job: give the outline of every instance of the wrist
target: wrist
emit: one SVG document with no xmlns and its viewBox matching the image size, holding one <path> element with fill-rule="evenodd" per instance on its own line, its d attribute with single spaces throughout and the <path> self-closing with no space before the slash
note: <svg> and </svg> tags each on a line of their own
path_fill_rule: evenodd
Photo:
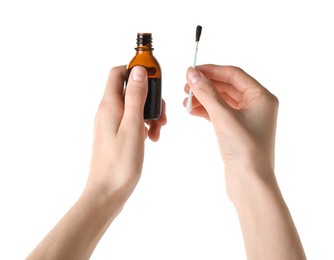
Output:
<svg viewBox="0 0 334 260">
<path fill-rule="evenodd" d="M 112 172 L 91 169 L 83 194 L 84 196 L 93 197 L 100 200 L 101 204 L 105 204 L 117 211 L 121 211 L 121 210 L 135 188 L 140 176 L 140 172 L 135 172 L 121 171 L 115 168 Z"/>
<path fill-rule="evenodd" d="M 237 208 L 240 206 L 242 207 L 244 203 L 255 203 L 255 205 L 259 195 L 261 197 L 263 193 L 270 193 L 274 195 L 280 195 L 279 187 L 278 186 L 273 168 L 269 167 L 257 167 L 257 168 L 249 166 L 245 167 L 239 165 L 238 167 L 226 167 L 225 170 L 226 186 L 227 192 L 232 202 Z"/>
<path fill-rule="evenodd" d="M 90 205 L 93 207 L 97 215 L 99 215 L 106 221 L 110 223 L 116 218 L 123 208 L 125 202 L 121 199 L 120 192 L 110 190 L 106 185 L 93 185 L 90 183 L 88 183 L 80 197 L 79 201 L 82 201 L 83 204 Z"/>
</svg>

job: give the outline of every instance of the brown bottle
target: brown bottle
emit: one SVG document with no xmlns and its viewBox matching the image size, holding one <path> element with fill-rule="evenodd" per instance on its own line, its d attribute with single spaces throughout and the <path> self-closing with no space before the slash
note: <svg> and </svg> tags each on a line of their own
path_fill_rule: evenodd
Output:
<svg viewBox="0 0 334 260">
<path fill-rule="evenodd" d="M 152 33 L 137 33 L 137 41 L 136 54 L 130 62 L 127 67 L 127 76 L 126 83 L 132 68 L 137 65 L 143 66 L 147 69 L 148 79 L 148 91 L 147 98 L 145 103 L 144 112 L 144 120 L 155 120 L 161 118 L 162 108 L 162 93 L 161 74 L 161 70 L 158 60 L 153 56 L 152 39 Z"/>
</svg>

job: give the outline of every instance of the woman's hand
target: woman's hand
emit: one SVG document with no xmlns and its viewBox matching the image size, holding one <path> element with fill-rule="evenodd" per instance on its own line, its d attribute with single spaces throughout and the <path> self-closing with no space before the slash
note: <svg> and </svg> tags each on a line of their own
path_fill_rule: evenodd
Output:
<svg viewBox="0 0 334 260">
<path fill-rule="evenodd" d="M 126 66 L 122 66 L 111 69 L 104 95 L 101 102 L 96 116 L 92 157 L 90 175 L 88 179 L 87 188 L 91 188 L 96 189 L 102 192 L 107 192 L 108 196 L 114 196 L 115 193 L 120 199 L 120 203 L 125 203 L 135 187 L 139 179 L 141 174 L 144 155 L 144 143 L 147 136 L 155 142 L 159 139 L 161 127 L 166 124 L 165 103 L 163 100 L 162 115 L 160 119 L 150 121 L 145 123 L 143 117 L 144 106 L 147 94 L 147 72 L 145 68 L 137 66 L 133 68 L 129 77 L 126 90 L 123 89 L 126 72 Z"/>
<path fill-rule="evenodd" d="M 239 68 L 228 66 L 205 65 L 194 68 L 189 68 L 187 72 L 187 84 L 185 88 L 187 93 L 191 87 L 194 97 L 191 114 L 203 117 L 211 121 L 215 130 L 221 155 L 225 165 L 225 172 L 227 192 L 237 211 L 244 239 L 248 259 L 306 259 L 300 239 L 287 206 L 280 192 L 274 173 L 274 156 L 276 123 L 278 107 L 278 99 L 249 75 Z M 186 107 L 187 100 L 183 103 Z"/>
<path fill-rule="evenodd" d="M 225 172 L 229 181 L 232 178 L 248 178 L 244 174 L 246 168 L 248 172 L 256 172 L 261 173 L 263 178 L 273 178 L 271 174 L 274 169 L 274 156 L 276 123 L 278 107 L 278 99 L 249 75 L 239 68 L 229 66 L 207 65 L 202 65 L 195 68 L 189 68 L 187 72 L 187 79 L 188 83 L 185 87 L 185 91 L 189 92 L 190 86 L 194 94 L 191 114 L 205 118 L 211 121 L 215 130 L 222 158 L 225 164 Z M 230 192 L 232 187 L 227 183 L 230 197 L 233 201 L 233 194 Z M 239 172 L 244 176 L 238 176 Z M 229 176 L 232 172 L 234 176 Z M 183 104 L 186 105 L 186 99 Z"/>
<path fill-rule="evenodd" d="M 144 155 L 144 142 L 148 135 L 153 141 L 159 140 L 161 126 L 166 123 L 165 104 L 163 103 L 162 117 L 156 121 L 148 122 L 150 128 L 146 127 L 143 118 L 144 105 L 147 94 L 147 71 L 142 67 L 133 67 L 125 92 L 124 85 L 126 67 L 122 66 L 111 69 L 103 97 L 96 115 L 93 148 L 90 172 L 86 186 L 82 194 L 78 200 L 26 259 L 89 259 L 98 242 L 111 223 L 121 210 L 138 182 L 141 174 Z"/>
</svg>

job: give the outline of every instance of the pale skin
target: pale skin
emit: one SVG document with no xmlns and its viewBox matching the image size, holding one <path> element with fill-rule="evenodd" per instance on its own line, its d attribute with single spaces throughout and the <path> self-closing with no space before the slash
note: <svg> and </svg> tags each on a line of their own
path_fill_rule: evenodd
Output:
<svg viewBox="0 0 334 260">
<path fill-rule="evenodd" d="M 188 83 L 185 88 L 186 92 L 191 88 L 195 97 L 191 114 L 209 119 L 214 127 L 222 159 L 225 165 L 226 190 L 237 211 L 242 231 L 248 259 L 306 259 L 300 239 L 288 209 L 280 192 L 274 173 L 274 158 L 276 123 L 278 107 L 278 99 L 254 79 L 239 68 L 226 66 L 205 65 L 196 67 L 198 69 L 189 68 L 187 74 Z"/>
<path fill-rule="evenodd" d="M 121 66 L 111 69 L 103 97 L 100 103 L 95 119 L 95 123 L 90 173 L 85 187 L 82 194 L 78 200 L 59 222 L 45 237 L 27 259 L 89 259 L 101 237 L 115 218 L 120 212 L 140 179 L 144 156 L 144 144 L 147 137 L 154 141 L 159 139 L 161 127 L 166 123 L 165 102 L 163 102 L 163 110 L 162 117 L 158 120 L 144 123 L 143 114 L 144 105 L 147 94 L 147 74 L 145 68 L 137 67 L 132 70 L 125 93 L 123 88 L 126 70 L 126 66 Z"/>
<path fill-rule="evenodd" d="M 202 65 L 195 68 L 189 68 L 186 75 L 187 79 L 185 90 L 188 94 L 190 87 L 194 95 L 191 114 L 209 120 L 214 128 L 222 159 L 225 166 L 226 190 L 237 211 L 243 236 L 248 259 L 307 259 L 292 218 L 282 196 L 275 177 L 274 166 L 275 135 L 278 106 L 278 99 L 244 71 L 236 67 L 212 65 Z M 90 173 L 86 185 L 79 199 L 73 206 L 32 252 L 27 259 L 89 259 L 97 244 L 109 226 L 118 215 L 139 181 L 143 165 L 145 141 L 148 137 L 155 142 L 159 139 L 161 127 L 166 123 L 165 103 L 163 101 L 163 114 L 159 120 L 145 123 L 143 119 L 143 109 L 147 91 L 147 74 L 145 68 L 139 67 L 132 69 L 126 92 L 122 91 L 125 74 L 125 65 L 111 69 L 104 95 L 96 115 Z"/>
</svg>

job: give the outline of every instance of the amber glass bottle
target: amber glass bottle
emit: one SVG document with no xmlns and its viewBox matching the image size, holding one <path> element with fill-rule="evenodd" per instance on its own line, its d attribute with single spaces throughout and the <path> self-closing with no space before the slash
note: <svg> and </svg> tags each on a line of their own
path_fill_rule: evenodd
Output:
<svg viewBox="0 0 334 260">
<path fill-rule="evenodd" d="M 136 54 L 130 62 L 127 67 L 127 79 L 130 74 L 132 68 L 137 65 L 143 66 L 147 69 L 148 79 L 148 93 L 144 109 L 144 120 L 155 120 L 161 118 L 162 106 L 162 95 L 161 68 L 159 63 L 153 54 L 152 41 L 152 33 L 137 33 L 137 41 Z"/>
</svg>

